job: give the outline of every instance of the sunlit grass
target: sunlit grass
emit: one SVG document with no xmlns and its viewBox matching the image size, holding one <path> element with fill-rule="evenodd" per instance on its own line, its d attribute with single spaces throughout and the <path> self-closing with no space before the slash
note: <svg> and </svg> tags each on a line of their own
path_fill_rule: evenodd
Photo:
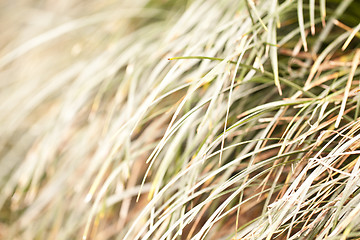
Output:
<svg viewBox="0 0 360 240">
<path fill-rule="evenodd" d="M 0 25 L 4 30 L 0 43 L 0 74 L 1 78 L 0 111 L 0 238 L 9 239 L 278 239 L 355 239 L 360 237 L 359 150 L 360 146 L 359 99 L 360 83 L 359 16 L 354 9 L 360 9 L 358 1 L 248 0 L 137 1 L 37 2 L 28 0 L 0 4 Z"/>
</svg>

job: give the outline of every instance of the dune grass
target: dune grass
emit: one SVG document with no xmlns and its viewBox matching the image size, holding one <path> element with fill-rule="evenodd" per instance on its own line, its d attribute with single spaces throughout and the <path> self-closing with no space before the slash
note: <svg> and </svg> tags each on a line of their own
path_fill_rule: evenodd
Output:
<svg viewBox="0 0 360 240">
<path fill-rule="evenodd" d="M 360 62 L 360 2 L 348 0 L 291 0 L 254 0 L 232 1 L 205 0 L 39 1 L 26 0 L 0 3 L 0 25 L 3 32 L 0 41 L 0 121 L 0 239 L 11 239 L 283 239 L 360 239 L 360 124 L 359 120 Z"/>
</svg>

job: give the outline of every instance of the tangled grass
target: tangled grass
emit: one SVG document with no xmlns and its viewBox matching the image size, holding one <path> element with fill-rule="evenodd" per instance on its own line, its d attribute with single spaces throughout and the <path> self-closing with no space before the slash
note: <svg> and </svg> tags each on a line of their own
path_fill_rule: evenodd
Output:
<svg viewBox="0 0 360 240">
<path fill-rule="evenodd" d="M 234 1 L 226 0 L 196 0 L 48 1 L 21 0 L 0 3 L 0 23 L 2 31 L 0 57 L 1 92 L 0 97 L 0 238 L 5 239 L 276 239 L 360 239 L 360 150 L 359 93 L 360 29 L 359 2 L 350 0 L 308 0 L 255 0 Z"/>
</svg>

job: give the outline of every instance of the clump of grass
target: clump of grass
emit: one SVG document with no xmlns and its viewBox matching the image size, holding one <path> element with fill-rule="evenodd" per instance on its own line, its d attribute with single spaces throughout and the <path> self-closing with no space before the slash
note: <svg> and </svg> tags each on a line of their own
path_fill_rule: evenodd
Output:
<svg viewBox="0 0 360 240">
<path fill-rule="evenodd" d="M 359 98 L 360 82 L 359 17 L 353 9 L 359 9 L 359 3 L 351 0 L 337 1 L 264 1 L 197 0 L 187 1 L 86 1 L 37 2 L 29 0 L 16 4 L 2 3 L 0 24 L 8 26 L 1 39 L 0 60 L 1 87 L 0 168 L 0 236 L 5 239 L 345 239 L 360 238 L 359 149 L 360 145 Z"/>
</svg>

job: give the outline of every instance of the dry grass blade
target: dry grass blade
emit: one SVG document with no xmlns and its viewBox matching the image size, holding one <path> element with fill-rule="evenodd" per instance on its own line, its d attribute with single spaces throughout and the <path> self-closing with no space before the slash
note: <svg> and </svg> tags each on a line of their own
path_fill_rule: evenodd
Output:
<svg viewBox="0 0 360 240">
<path fill-rule="evenodd" d="M 301 0 L 297 0 L 298 4 L 297 9 L 298 17 L 300 32 L 303 45 L 305 52 L 309 51 L 308 50 L 305 31 L 304 25 L 303 8 L 303 1 Z"/>
<path fill-rule="evenodd" d="M 346 49 L 352 40 L 358 33 L 360 30 L 360 24 L 358 25 L 353 29 L 352 28 L 351 33 L 348 38 L 345 42 L 342 48 L 343 52 Z M 357 37 L 360 38 L 360 36 Z"/>
<path fill-rule="evenodd" d="M 341 106 L 339 114 L 335 124 L 336 129 L 338 127 L 343 116 L 343 115 L 348 97 L 349 97 L 349 94 L 352 83 L 355 73 L 356 70 L 359 64 L 360 58 L 360 49 L 357 49 L 355 53 L 354 58 L 352 62 L 352 65 L 348 80 L 344 91 L 344 95 Z"/>
</svg>

